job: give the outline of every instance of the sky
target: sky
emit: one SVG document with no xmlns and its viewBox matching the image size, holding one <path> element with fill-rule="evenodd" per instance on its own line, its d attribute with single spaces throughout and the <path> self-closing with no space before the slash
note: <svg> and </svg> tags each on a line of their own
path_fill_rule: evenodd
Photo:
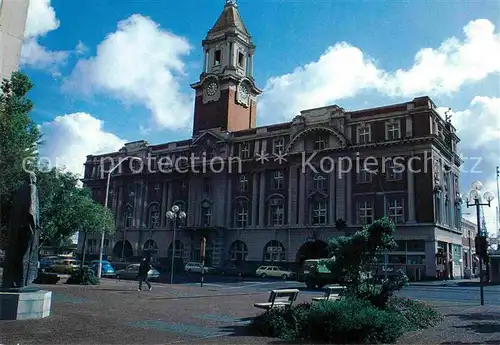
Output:
<svg viewBox="0 0 500 345">
<path fill-rule="evenodd" d="M 304 109 L 336 104 L 349 111 L 407 101 L 422 95 L 431 96 L 441 114 L 451 107 L 452 120 L 460 138 L 459 151 L 464 159 L 460 182 L 462 192 L 469 192 L 472 181 L 481 180 L 485 189 L 497 193 L 495 168 L 500 162 L 500 5 L 498 1 L 417 1 L 237 0 L 238 8 L 257 48 L 254 60 L 254 75 L 257 85 L 265 91 L 258 99 L 257 125 L 288 121 Z M 36 105 L 32 115 L 40 126 L 46 142 L 40 149 L 42 156 L 49 158 L 52 164 L 81 174 L 86 155 L 116 151 L 127 141 L 146 140 L 151 144 L 190 138 L 194 95 L 188 84 L 198 81 L 202 66 L 201 42 L 222 11 L 225 0 L 95 0 L 79 1 L 57 0 L 31 0 L 21 58 L 21 70 L 31 78 L 35 86 L 29 95 Z M 488 232 L 496 233 L 497 197 L 491 207 L 485 209 Z M 475 220 L 475 210 L 464 207 L 465 217 Z"/>
</svg>

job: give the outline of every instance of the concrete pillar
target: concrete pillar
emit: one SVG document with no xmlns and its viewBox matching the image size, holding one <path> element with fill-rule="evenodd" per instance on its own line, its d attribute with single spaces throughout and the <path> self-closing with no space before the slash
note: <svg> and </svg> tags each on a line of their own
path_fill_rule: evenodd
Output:
<svg viewBox="0 0 500 345">
<path fill-rule="evenodd" d="M 143 188 L 144 197 L 143 200 L 142 205 L 141 205 L 143 210 L 141 220 L 142 228 L 147 229 L 149 229 L 149 199 L 148 201 L 149 195 L 149 183 L 144 183 Z"/>
<path fill-rule="evenodd" d="M 166 221 L 167 221 L 166 217 L 167 207 L 167 190 L 168 186 L 167 182 L 164 182 L 163 184 L 162 191 L 161 210 L 161 215 L 160 213 L 161 221 L 161 226 L 163 229 L 166 225 Z"/>
<path fill-rule="evenodd" d="M 297 223 L 297 213 L 298 191 L 298 168 L 295 166 L 290 167 L 290 175 L 289 190 L 288 223 L 291 226 L 295 226 Z"/>
<path fill-rule="evenodd" d="M 425 242 L 426 268 L 426 276 L 431 277 L 436 277 L 436 271 L 437 269 L 436 262 L 437 242 L 434 238 Z"/>
<path fill-rule="evenodd" d="M 305 215 L 306 211 L 306 203 L 307 199 L 306 192 L 306 181 L 307 173 L 305 173 L 300 170 L 298 171 L 299 181 L 299 224 L 301 225 L 305 225 L 306 223 Z"/>
<path fill-rule="evenodd" d="M 249 76 L 252 77 L 253 75 L 253 54 L 250 54 L 249 57 Z"/>
<path fill-rule="evenodd" d="M 411 169 L 407 169 L 407 180 L 408 210 L 408 218 L 407 223 L 416 223 L 415 197 L 414 175 Z"/>
<path fill-rule="evenodd" d="M 265 208 L 266 204 L 265 199 L 265 189 L 266 175 L 266 171 L 264 170 L 260 172 L 259 204 L 259 224 L 257 224 L 261 227 L 265 226 Z"/>
<path fill-rule="evenodd" d="M 335 170 L 328 175 L 328 189 L 329 193 L 328 204 L 328 223 L 333 225 L 335 224 L 336 216 L 335 212 L 336 208 L 335 196 L 336 180 L 336 175 Z"/>
<path fill-rule="evenodd" d="M 258 198 L 258 181 L 257 174 L 255 171 L 252 175 L 252 197 L 251 214 L 251 218 L 250 222 L 252 227 L 256 227 L 258 223 L 257 215 L 258 213 L 258 208 L 260 204 Z"/>
<path fill-rule="evenodd" d="M 205 49 L 203 52 L 203 72 L 206 73 L 207 69 L 207 52 Z"/>
<path fill-rule="evenodd" d="M 122 217 L 123 211 L 123 187 L 121 184 L 118 188 L 117 193 L 117 204 L 116 219 L 116 223 L 118 228 L 124 226 Z"/>
<path fill-rule="evenodd" d="M 226 180 L 225 182 L 227 187 L 226 194 L 227 211 L 225 216 L 225 223 L 228 224 L 233 224 L 232 219 L 233 221 L 233 208 L 231 207 L 232 203 L 232 181 L 232 175 L 229 175 Z"/>
</svg>

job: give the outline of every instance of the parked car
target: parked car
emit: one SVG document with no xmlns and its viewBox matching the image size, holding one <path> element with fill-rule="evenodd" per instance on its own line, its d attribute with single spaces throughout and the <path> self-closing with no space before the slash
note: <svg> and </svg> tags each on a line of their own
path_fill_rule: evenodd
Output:
<svg viewBox="0 0 500 345">
<path fill-rule="evenodd" d="M 246 272 L 245 273 L 244 267 L 233 264 L 234 265 L 228 265 L 224 266 L 221 270 L 221 274 L 223 275 L 230 276 L 240 276 L 238 277 L 244 276 Z"/>
<path fill-rule="evenodd" d="M 104 277 L 114 277 L 116 274 L 114 269 L 110 262 L 106 260 L 102 260 L 101 276 Z M 89 264 L 89 268 L 94 271 L 96 275 L 97 275 L 99 263 L 99 260 L 94 260 Z"/>
<path fill-rule="evenodd" d="M 289 279 L 287 278 L 295 277 L 296 274 L 293 272 L 288 270 L 284 270 L 284 269 L 278 266 L 260 266 L 256 271 L 256 275 L 262 277 L 260 278 L 273 277 L 280 277 L 284 279 Z"/>
<path fill-rule="evenodd" d="M 117 279 L 130 279 L 134 280 L 138 278 L 137 277 L 139 270 L 140 264 L 138 263 L 133 263 L 135 264 L 130 264 L 123 269 L 116 271 L 116 275 Z M 160 274 L 156 269 L 152 267 L 148 272 L 148 279 L 153 281 L 158 279 L 160 275 Z"/>
<path fill-rule="evenodd" d="M 56 261 L 60 259 L 58 256 L 46 256 L 39 259 L 39 270 L 43 272 L 47 270 L 48 268 L 56 263 Z"/>
<path fill-rule="evenodd" d="M 202 271 L 202 267 L 201 263 L 197 262 L 188 262 L 185 266 L 184 271 L 187 273 L 201 273 Z M 204 266 L 204 273 L 214 273 L 215 271 L 214 267 Z"/>
<path fill-rule="evenodd" d="M 54 260 L 53 264 L 49 266 L 46 270 L 47 271 L 53 272 L 61 274 L 70 274 L 74 271 L 73 270 L 80 267 L 81 261 L 77 259 L 69 258 L 59 258 L 55 260 Z"/>
</svg>

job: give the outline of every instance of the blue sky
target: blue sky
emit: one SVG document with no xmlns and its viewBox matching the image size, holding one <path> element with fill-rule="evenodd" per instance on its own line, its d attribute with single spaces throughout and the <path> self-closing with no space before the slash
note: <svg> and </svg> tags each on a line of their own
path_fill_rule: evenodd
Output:
<svg viewBox="0 0 500 345">
<path fill-rule="evenodd" d="M 453 120 L 463 139 L 461 149 L 466 156 L 482 157 L 479 174 L 463 173 L 463 190 L 475 179 L 480 179 L 494 189 L 494 167 L 499 163 L 500 143 L 500 5 L 495 1 L 329 1 L 248 1 L 238 0 L 239 11 L 257 47 L 254 63 L 255 80 L 264 91 L 258 106 L 258 125 L 286 121 L 303 109 L 334 103 L 351 110 L 410 100 L 415 96 L 429 95 L 439 107 L 454 109 Z M 42 152 L 79 173 L 86 155 L 115 150 L 126 141 L 145 139 L 154 144 L 189 137 L 193 93 L 188 84 L 197 81 L 201 70 L 201 42 L 222 11 L 225 0 L 142 1 L 92 0 L 81 2 L 62 0 L 31 0 L 21 67 L 33 80 L 35 87 L 30 95 L 36 106 L 33 116 L 42 127 L 48 142 Z M 475 164 L 468 161 L 466 171 Z"/>
</svg>

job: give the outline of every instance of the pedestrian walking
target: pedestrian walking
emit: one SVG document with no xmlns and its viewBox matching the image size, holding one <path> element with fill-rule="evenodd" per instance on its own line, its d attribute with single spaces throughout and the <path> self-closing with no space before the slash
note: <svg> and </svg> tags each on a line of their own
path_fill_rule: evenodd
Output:
<svg viewBox="0 0 500 345">
<path fill-rule="evenodd" d="M 149 281 L 148 280 L 148 273 L 151 268 L 150 261 L 149 257 L 147 257 L 142 259 L 139 267 L 138 278 L 139 284 L 138 291 L 142 291 L 142 284 L 144 283 L 148 286 L 148 290 L 151 291 L 152 287 Z"/>
</svg>

